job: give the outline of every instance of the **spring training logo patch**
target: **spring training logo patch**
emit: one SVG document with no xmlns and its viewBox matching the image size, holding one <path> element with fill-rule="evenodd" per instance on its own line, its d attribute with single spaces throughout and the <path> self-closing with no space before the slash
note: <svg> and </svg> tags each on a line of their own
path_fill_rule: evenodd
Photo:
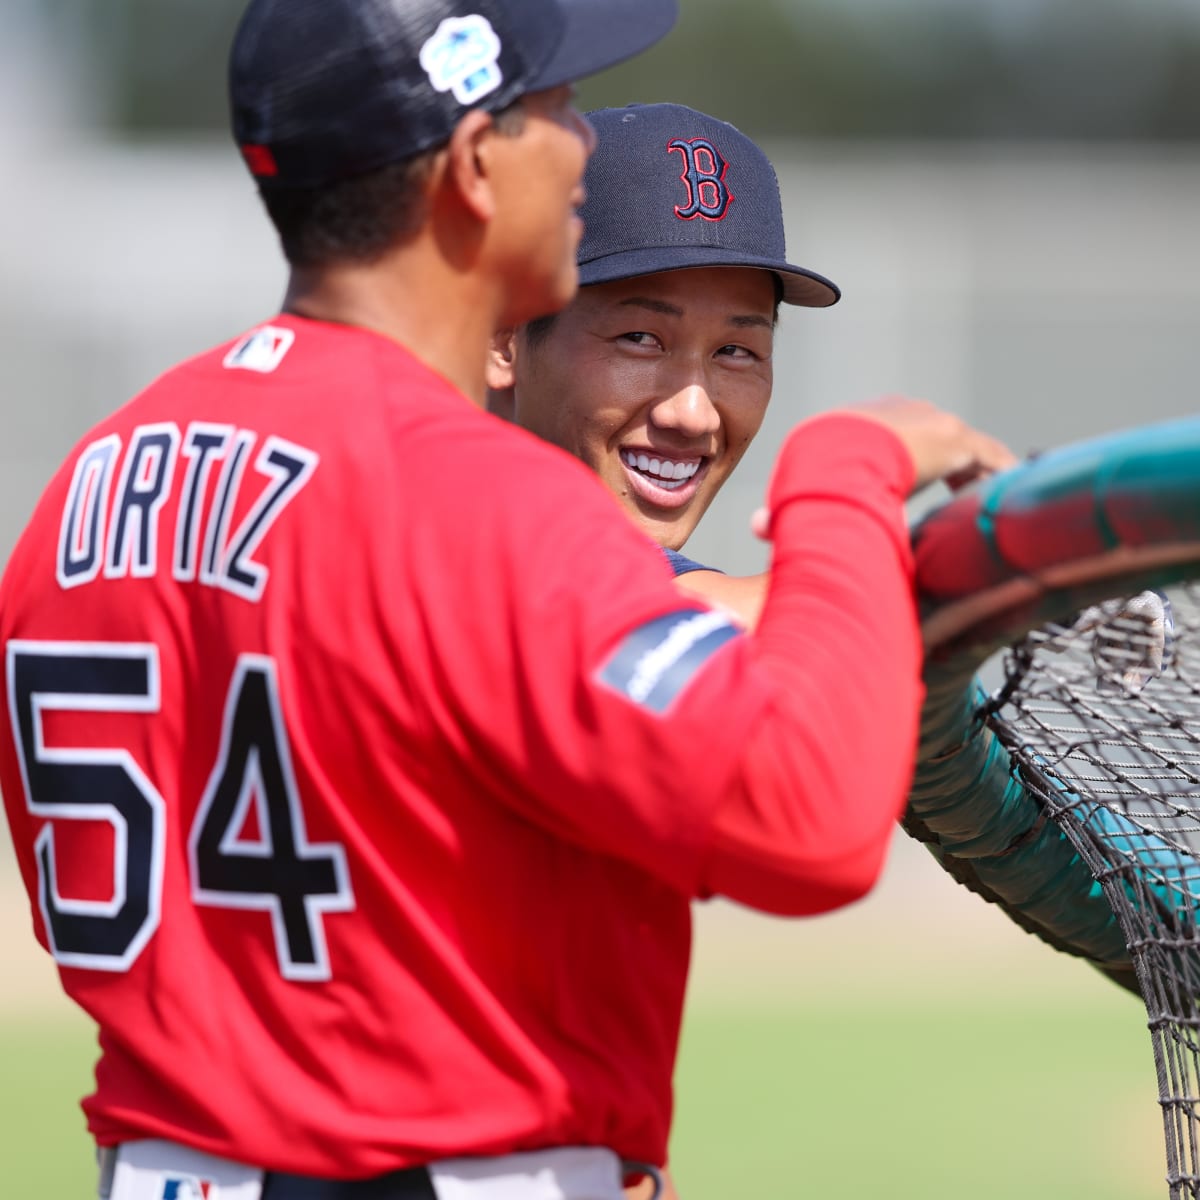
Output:
<svg viewBox="0 0 1200 1200">
<path fill-rule="evenodd" d="M 685 166 L 680 177 L 687 187 L 687 203 L 673 207 L 675 213 L 681 220 L 691 220 L 697 217 L 712 221 L 720 221 L 725 217 L 734 197 L 725 182 L 728 163 L 709 139 L 702 137 L 687 139 L 675 138 L 667 144 L 667 153 L 680 152 Z"/>
<path fill-rule="evenodd" d="M 420 64 L 435 90 L 442 92 L 451 91 L 461 105 L 472 105 L 498 88 L 502 81 L 502 74 L 498 66 L 501 44 L 489 21 L 481 15 L 473 14 L 467 16 L 446 18 L 423 46 L 419 55 Z"/>
<path fill-rule="evenodd" d="M 740 633 L 739 629 L 724 614 L 706 609 L 683 609 L 654 619 L 638 627 L 625 637 L 599 671 L 599 679 L 632 701 L 657 714 L 665 713 L 703 666 L 720 647 Z"/>
</svg>

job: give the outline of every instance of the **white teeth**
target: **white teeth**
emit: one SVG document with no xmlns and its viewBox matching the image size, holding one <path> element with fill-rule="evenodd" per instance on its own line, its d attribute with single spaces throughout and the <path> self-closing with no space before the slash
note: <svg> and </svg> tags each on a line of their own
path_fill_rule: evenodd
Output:
<svg viewBox="0 0 1200 1200">
<path fill-rule="evenodd" d="M 654 478 L 655 484 L 671 491 L 696 474 L 700 466 L 700 462 L 682 462 L 650 457 L 644 453 L 639 453 L 628 450 L 621 450 L 620 455 L 623 462 L 628 466 Z"/>
</svg>

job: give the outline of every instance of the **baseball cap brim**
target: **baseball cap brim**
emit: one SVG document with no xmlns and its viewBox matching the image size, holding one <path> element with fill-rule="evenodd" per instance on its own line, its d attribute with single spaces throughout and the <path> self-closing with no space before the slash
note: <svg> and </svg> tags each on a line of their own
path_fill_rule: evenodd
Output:
<svg viewBox="0 0 1200 1200">
<path fill-rule="evenodd" d="M 678 0 L 558 0 L 565 19 L 565 31 L 556 51 L 526 87 L 525 91 L 540 91 L 558 87 L 589 76 L 633 57 L 656 43 L 671 30 L 678 16 Z"/>
<path fill-rule="evenodd" d="M 776 260 L 703 246 L 674 246 L 670 247 L 644 247 L 615 253 L 581 264 L 579 268 L 580 287 L 674 270 L 702 267 L 741 267 L 760 268 L 775 273 L 781 281 L 784 303 L 807 307 L 827 307 L 836 303 L 841 297 L 840 289 L 831 281 L 815 272 Z"/>
</svg>

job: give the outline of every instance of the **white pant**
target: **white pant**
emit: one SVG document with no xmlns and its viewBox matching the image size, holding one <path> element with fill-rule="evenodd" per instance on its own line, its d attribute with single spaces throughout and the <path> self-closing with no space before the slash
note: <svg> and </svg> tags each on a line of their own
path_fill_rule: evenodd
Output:
<svg viewBox="0 0 1200 1200">
<path fill-rule="evenodd" d="M 494 1157 L 450 1159 L 430 1164 L 429 1170 L 437 1200 L 623 1200 L 620 1159 L 609 1150 L 591 1147 L 561 1147 L 543 1151 Z M 260 1200 L 264 1171 L 197 1151 L 172 1142 L 157 1140 L 130 1142 L 119 1147 L 111 1164 L 111 1183 L 105 1178 L 107 1171 L 102 1171 L 99 1200 Z"/>
</svg>

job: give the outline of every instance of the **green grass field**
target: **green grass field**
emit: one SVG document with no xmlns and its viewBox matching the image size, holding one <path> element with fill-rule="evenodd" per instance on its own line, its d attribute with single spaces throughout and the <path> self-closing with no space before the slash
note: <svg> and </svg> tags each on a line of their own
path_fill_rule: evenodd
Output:
<svg viewBox="0 0 1200 1200">
<path fill-rule="evenodd" d="M 677 1082 L 678 1104 L 672 1164 L 683 1200 L 881 1196 L 927 1200 L 1150 1200 L 1166 1196 L 1162 1140 L 1148 1036 L 1138 1004 L 1098 979 L 1082 1010 L 1037 1005 L 1025 994 L 1016 1009 L 932 996 L 918 1005 L 860 996 L 835 1008 L 694 999 L 687 1024 Z M 56 1017 L 9 1019 L 0 1028 L 0 1112 L 6 1200 L 91 1200 L 95 1173 L 77 1101 L 89 1085 L 95 1043 L 88 1021 Z"/>
<path fill-rule="evenodd" d="M 697 1007 L 688 1021 L 678 1077 L 674 1168 L 683 1200 L 728 1200 L 741 1195 L 775 1198 L 875 1196 L 929 1200 L 1137 1200 L 1166 1196 L 1164 1152 L 1150 1043 L 1140 1006 L 1130 998 L 1099 993 L 1096 1007 L 1084 1013 L 1040 1011 L 1028 1006 L 1009 1012 L 930 1002 L 916 1011 L 779 1011 Z"/>
<path fill-rule="evenodd" d="M 55 1017 L 49 1021 L 35 1017 L 7 1018 L 0 1027 L 0 1062 L 4 1065 L 0 1091 L 0 1151 L 6 1164 L 3 1194 L 13 1200 L 33 1200 L 42 1196 L 56 1200 L 95 1200 L 95 1173 L 93 1151 L 77 1101 L 91 1088 L 92 1069 L 97 1053 L 93 1026 L 86 1018 L 66 1019 L 55 1004 Z"/>
</svg>

